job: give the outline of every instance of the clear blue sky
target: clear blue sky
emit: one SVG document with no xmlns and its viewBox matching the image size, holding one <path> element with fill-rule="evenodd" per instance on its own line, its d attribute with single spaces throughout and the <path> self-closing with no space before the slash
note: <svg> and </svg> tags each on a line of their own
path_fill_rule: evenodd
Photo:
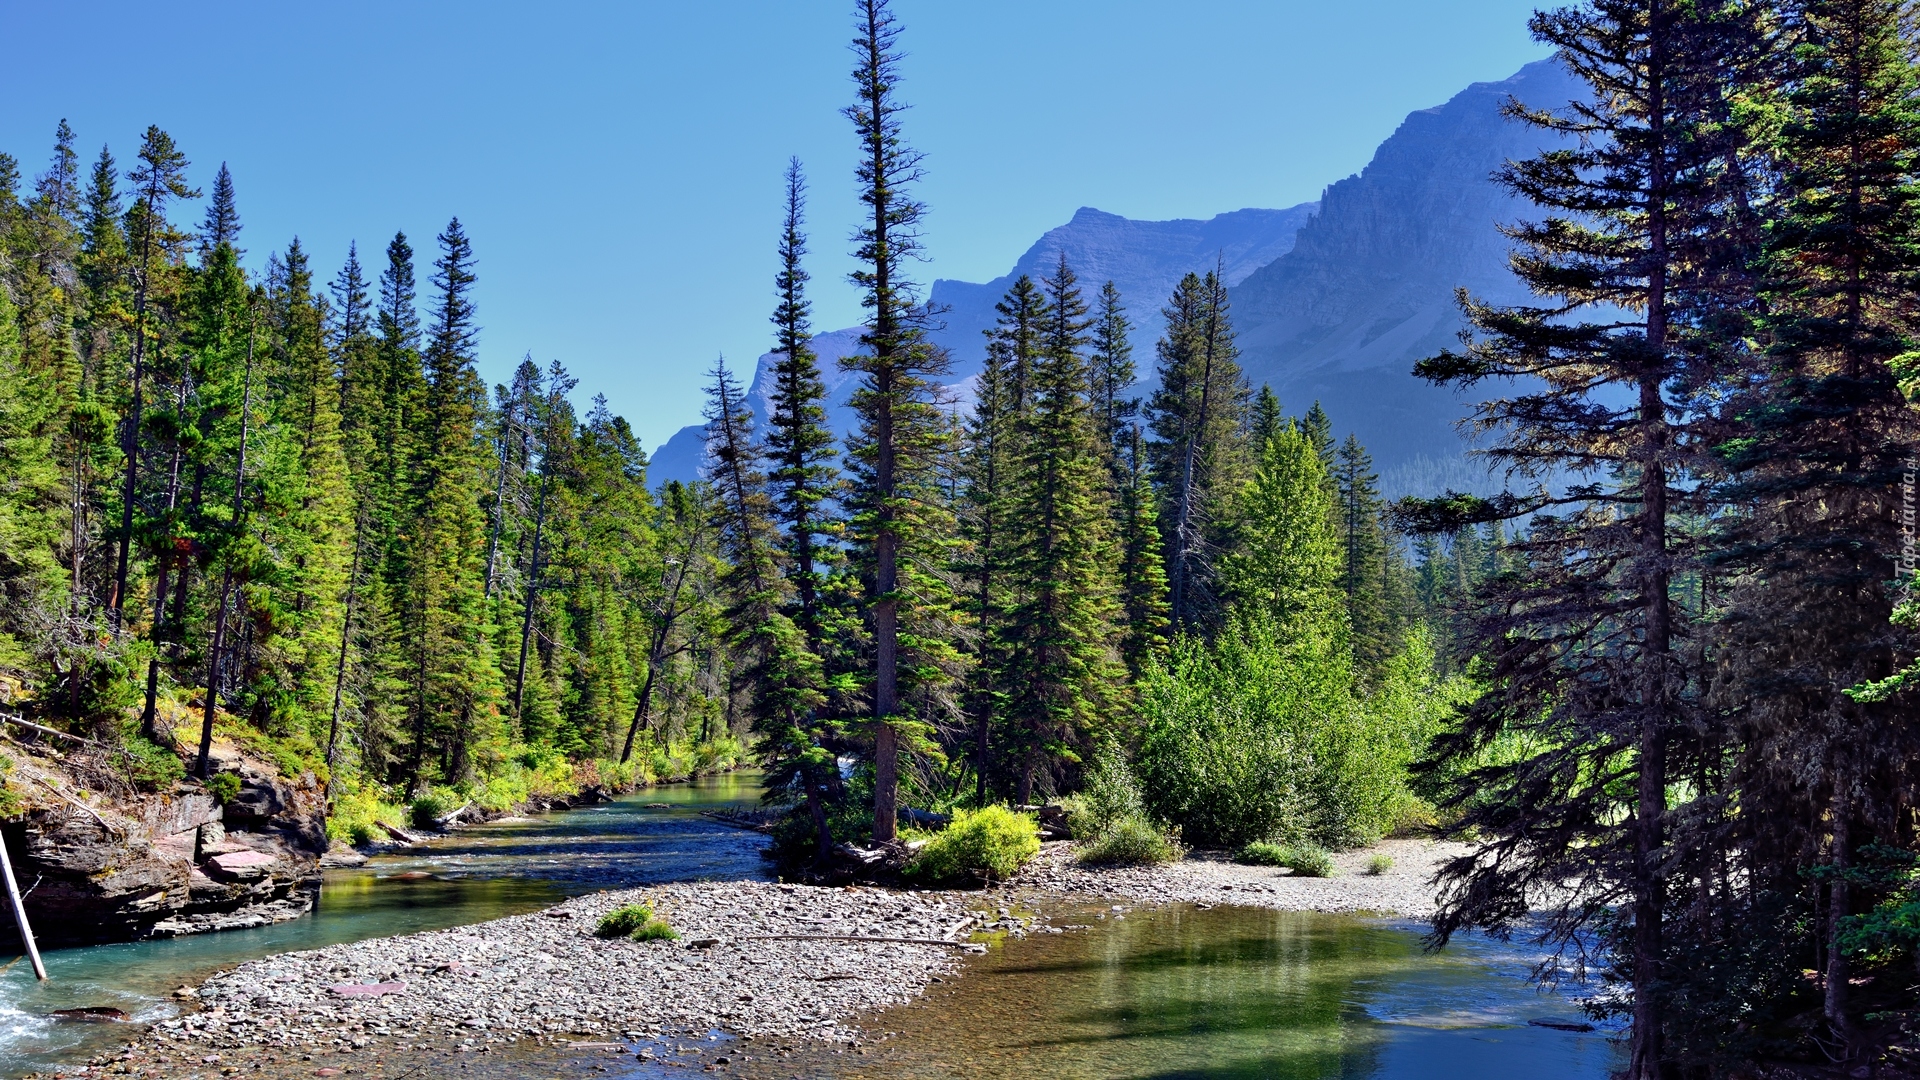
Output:
<svg viewBox="0 0 1920 1080">
<path fill-rule="evenodd" d="M 0 0 L 8 48 L 0 73 L 0 148 L 17 156 L 28 179 L 44 170 L 56 122 L 68 117 L 87 163 L 106 141 L 125 166 L 149 122 L 174 134 L 204 189 L 223 159 L 232 167 L 252 265 L 297 234 L 329 279 L 353 238 L 372 262 L 397 227 L 425 254 L 451 214 L 465 222 L 479 256 L 482 375 L 495 382 L 527 351 L 575 370 L 583 399 L 602 391 L 651 446 L 698 416 L 700 374 L 720 351 L 744 368 L 766 347 L 781 169 L 797 153 L 810 173 L 817 329 L 857 322 L 857 297 L 844 281 L 854 217 L 851 133 L 838 111 L 849 97 L 849 6 L 837 0 L 741 0 L 731 3 L 192 4 L 163 11 L 150 4 Z M 1439 103 L 1470 82 L 1503 78 L 1546 52 L 1526 35 L 1527 0 L 1209 0 L 901 0 L 909 139 L 927 154 L 928 264 L 922 276 L 982 281 L 1004 272 L 1031 241 L 1084 204 L 1136 218 L 1205 217 L 1234 208 L 1295 205 L 1360 167 L 1407 112 Z"/>
</svg>

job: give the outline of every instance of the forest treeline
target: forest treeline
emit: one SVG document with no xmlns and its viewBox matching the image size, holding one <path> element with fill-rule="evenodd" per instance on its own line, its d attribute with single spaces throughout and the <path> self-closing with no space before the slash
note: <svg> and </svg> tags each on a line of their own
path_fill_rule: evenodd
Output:
<svg viewBox="0 0 1920 1080">
<path fill-rule="evenodd" d="M 1462 296 L 1470 333 L 1415 373 L 1484 400 L 1468 418 L 1506 493 L 1382 502 L 1367 452 L 1320 411 L 1252 387 L 1238 366 L 1229 294 L 1219 272 L 1188 274 L 1168 298 L 1123 297 L 1063 262 L 1008 289 L 968 399 L 956 397 L 919 283 L 922 160 L 904 132 L 898 24 L 883 0 L 859 0 L 852 105 L 861 209 L 852 280 L 865 302 L 852 435 L 835 438 L 811 338 L 805 177 L 791 164 L 774 252 L 768 409 L 758 417 L 723 362 L 709 373 L 703 479 L 652 489 L 634 434 L 599 398 L 580 416 L 565 368 L 528 361 L 490 393 L 475 372 L 474 251 L 456 219 L 437 237 L 425 285 L 404 235 L 364 268 L 355 249 L 323 289 L 296 240 L 246 274 L 232 178 L 219 170 L 197 229 L 176 221 L 194 198 L 183 153 L 153 127 L 125 170 L 105 151 L 87 172 L 63 123 L 51 165 L 24 194 L 12 158 L 0 159 L 0 472 L 0 657 L 14 700 L 46 721 L 118 739 L 156 772 L 200 769 L 212 734 L 256 732 L 329 780 L 341 821 L 436 791 L 502 802 L 543 784 L 620 783 L 752 756 L 795 812 L 780 837 L 787 857 L 832 859 L 836 842 L 894 842 L 904 813 L 1034 803 L 1083 790 L 1150 844 L 1347 846 L 1422 827 L 1470 845 L 1443 873 L 1437 936 L 1475 929 L 1539 935 L 1567 969 L 1602 973 L 1592 1009 L 1631 1019 L 1630 1077 L 1750 1075 L 1757 1064 L 1895 1064 L 1912 1044 L 1920 888 L 1916 886 L 1913 547 L 1920 116 L 1909 5 L 1891 0 L 1600 0 L 1536 15 L 1532 29 L 1591 90 L 1583 100 L 1511 104 L 1553 146 L 1497 177 L 1533 209 L 1506 228 L 1533 303 L 1505 308 Z M 1147 356 L 1128 314 L 1159 305 L 1166 328 Z"/>
</svg>

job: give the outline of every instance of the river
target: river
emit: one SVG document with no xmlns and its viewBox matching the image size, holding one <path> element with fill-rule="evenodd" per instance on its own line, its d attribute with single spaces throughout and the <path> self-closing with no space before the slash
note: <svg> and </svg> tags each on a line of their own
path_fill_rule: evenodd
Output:
<svg viewBox="0 0 1920 1080">
<path fill-rule="evenodd" d="M 920 1001 L 867 1018 L 869 1030 L 891 1033 L 859 1054 L 802 1045 L 730 1045 L 730 1072 L 745 1077 L 945 1078 L 1328 1078 L 1382 1080 L 1520 1075 L 1599 1080 L 1618 1064 L 1617 1046 L 1603 1034 L 1551 1030 L 1528 1021 L 1573 1013 L 1566 1000 L 1536 990 L 1524 977 L 1534 957 L 1521 948 L 1468 937 L 1438 955 L 1422 951 L 1417 925 L 1402 921 L 1184 904 L 1115 912 L 1091 905 L 1054 915 L 1090 929 L 997 943 L 988 954 L 970 960 L 963 977 L 938 984 Z M 53 1008 L 114 1005 L 149 1023 L 178 1011 L 169 991 L 228 965 L 272 953 L 466 923 L 541 907 L 567 896 L 619 885 L 674 879 L 764 877 L 759 837 L 698 816 L 703 807 L 752 802 L 757 793 L 750 774 L 648 790 L 609 804 L 526 820 L 496 822 L 437 839 L 425 851 L 373 859 L 366 868 L 328 873 L 318 914 L 260 930 L 56 951 L 47 955 L 53 981 L 38 986 L 22 962 L 0 974 L 0 1076 L 76 1061 L 125 1039 L 124 1027 L 48 1022 Z M 509 1052 L 475 1056 L 459 1073 L 474 1080 L 559 1075 L 684 1076 L 687 1070 L 621 1057 Z"/>
</svg>

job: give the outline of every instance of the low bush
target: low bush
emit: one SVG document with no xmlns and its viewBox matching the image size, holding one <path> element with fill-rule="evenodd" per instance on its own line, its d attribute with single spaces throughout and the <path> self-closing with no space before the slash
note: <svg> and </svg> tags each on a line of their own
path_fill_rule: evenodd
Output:
<svg viewBox="0 0 1920 1080">
<path fill-rule="evenodd" d="M 1290 851 L 1286 846 L 1267 841 L 1253 841 L 1242 847 L 1235 857 L 1235 861 L 1246 865 L 1286 866 Z"/>
<path fill-rule="evenodd" d="M 1369 876 L 1380 876 L 1391 870 L 1394 864 L 1392 857 L 1384 853 L 1375 853 L 1368 859 L 1366 871 Z"/>
<path fill-rule="evenodd" d="M 1069 830 L 1076 840 L 1093 840 L 1103 835 L 1118 822 L 1129 819 L 1145 820 L 1145 809 L 1137 780 L 1118 748 L 1108 744 L 1098 751 L 1081 792 L 1062 801 L 1067 814 Z"/>
<path fill-rule="evenodd" d="M 1081 845 L 1076 852 L 1076 860 L 1084 865 L 1103 866 L 1151 865 L 1175 861 L 1181 857 L 1181 848 L 1163 831 L 1157 828 L 1141 814 L 1123 818 L 1111 823 L 1103 833 Z"/>
<path fill-rule="evenodd" d="M 421 828 L 434 828 L 440 819 L 459 807 L 462 803 L 457 794 L 449 789 L 433 789 L 414 798 L 409 806 L 409 817 L 414 826 Z"/>
<path fill-rule="evenodd" d="M 224 805 L 238 795 L 241 786 L 241 780 L 237 774 L 229 772 L 221 772 L 208 777 L 205 786 L 208 793 L 218 804 Z"/>
<path fill-rule="evenodd" d="M 1290 869 L 1296 876 L 1313 877 L 1332 877 L 1336 872 L 1329 852 L 1313 844 L 1285 845 L 1267 841 L 1254 841 L 1243 846 L 1235 857 L 1237 862 L 1250 865 L 1278 866 Z"/>
<path fill-rule="evenodd" d="M 657 916 L 648 904 L 636 903 L 614 909 L 601 918 L 594 931 L 596 936 L 607 939 L 625 937 L 635 941 L 676 940 L 681 936 L 667 921 Z"/>
<path fill-rule="evenodd" d="M 367 784 L 363 786 L 336 785 L 327 821 L 328 838 L 358 846 L 386 839 L 388 835 L 383 826 L 401 826 L 409 820 L 409 808 L 385 800 L 381 789 L 377 785 Z"/>
<path fill-rule="evenodd" d="M 957 810 L 949 826 L 930 840 L 907 870 L 909 875 L 928 882 L 959 884 L 1005 880 L 1038 853 L 1041 847 L 1035 818 L 996 804 L 974 811 Z"/>
</svg>

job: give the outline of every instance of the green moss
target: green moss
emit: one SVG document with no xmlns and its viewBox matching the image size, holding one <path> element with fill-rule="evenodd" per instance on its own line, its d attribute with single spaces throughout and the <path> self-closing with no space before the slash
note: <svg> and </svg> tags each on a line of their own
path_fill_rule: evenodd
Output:
<svg viewBox="0 0 1920 1080">
<path fill-rule="evenodd" d="M 957 810 L 950 825 L 926 844 L 907 871 L 913 877 L 930 882 L 951 883 L 972 883 L 1005 880 L 1041 850 L 1035 818 L 995 805 L 973 811 Z"/>
</svg>

